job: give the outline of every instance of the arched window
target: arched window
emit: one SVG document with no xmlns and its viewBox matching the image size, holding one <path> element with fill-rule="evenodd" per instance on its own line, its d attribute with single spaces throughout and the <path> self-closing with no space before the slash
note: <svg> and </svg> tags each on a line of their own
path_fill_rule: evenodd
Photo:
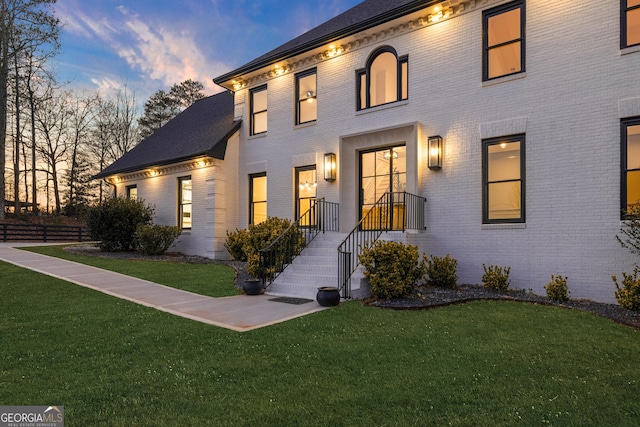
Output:
<svg viewBox="0 0 640 427">
<path fill-rule="evenodd" d="M 396 51 L 391 47 L 385 46 L 377 49 L 372 53 L 367 61 L 366 68 L 357 70 L 358 102 L 357 106 L 359 110 L 408 99 L 408 56 L 398 57 Z"/>
</svg>

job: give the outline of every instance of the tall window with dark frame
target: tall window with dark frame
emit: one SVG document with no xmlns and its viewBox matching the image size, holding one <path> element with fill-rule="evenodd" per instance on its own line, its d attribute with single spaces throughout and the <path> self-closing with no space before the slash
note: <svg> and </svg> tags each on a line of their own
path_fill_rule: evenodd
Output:
<svg viewBox="0 0 640 427">
<path fill-rule="evenodd" d="M 621 206 L 622 218 L 624 218 L 629 208 L 640 205 L 640 117 L 629 119 L 622 120 L 622 130 L 621 134 L 622 144 L 621 156 L 622 166 L 621 195 Z"/>
<path fill-rule="evenodd" d="M 394 49 L 388 45 L 375 50 L 368 59 L 365 68 L 356 71 L 357 95 L 357 109 L 360 110 L 408 99 L 408 55 L 399 57 Z"/>
<path fill-rule="evenodd" d="M 249 175 L 250 181 L 250 185 L 249 194 L 250 198 L 249 203 L 249 224 L 259 224 L 267 219 L 267 177 L 266 173 L 261 173 L 257 174 Z"/>
<path fill-rule="evenodd" d="M 317 120 L 317 71 L 315 69 L 296 74 L 296 125 L 314 122 Z"/>
<path fill-rule="evenodd" d="M 525 0 L 519 0 L 483 12 L 483 81 L 489 80 L 525 71 Z"/>
<path fill-rule="evenodd" d="M 489 224 L 494 223 L 525 223 L 525 135 L 517 135 L 509 137 L 483 140 L 482 145 L 483 177 L 483 223 Z"/>
<path fill-rule="evenodd" d="M 255 135 L 265 133 L 267 132 L 268 118 L 267 108 L 268 104 L 267 99 L 267 86 L 266 85 L 253 89 L 250 92 L 250 134 Z"/>
<path fill-rule="evenodd" d="M 179 225 L 181 229 L 192 229 L 192 181 L 191 176 L 186 176 L 178 178 L 178 211 Z"/>
<path fill-rule="evenodd" d="M 624 48 L 632 46 L 640 45 L 640 0 L 621 0 L 621 48 Z"/>
</svg>

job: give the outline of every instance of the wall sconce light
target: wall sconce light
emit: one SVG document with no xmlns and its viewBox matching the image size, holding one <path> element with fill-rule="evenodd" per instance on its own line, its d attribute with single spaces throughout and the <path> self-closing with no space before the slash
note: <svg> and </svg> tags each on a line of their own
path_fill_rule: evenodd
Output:
<svg viewBox="0 0 640 427">
<path fill-rule="evenodd" d="M 437 170 L 441 169 L 442 165 L 442 137 L 438 135 L 439 136 L 432 136 L 428 138 L 428 168 L 433 170 Z"/>
<path fill-rule="evenodd" d="M 332 182 L 336 180 L 336 153 L 326 153 L 324 156 L 324 177 L 325 181 Z"/>
</svg>

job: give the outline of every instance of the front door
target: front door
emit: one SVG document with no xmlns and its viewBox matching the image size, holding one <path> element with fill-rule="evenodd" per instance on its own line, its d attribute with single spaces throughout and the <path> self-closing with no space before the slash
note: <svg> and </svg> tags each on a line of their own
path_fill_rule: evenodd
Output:
<svg viewBox="0 0 640 427">
<path fill-rule="evenodd" d="M 384 207 L 374 205 L 386 192 L 399 193 L 406 191 L 406 146 L 402 145 L 367 151 L 360 152 L 360 219 L 364 218 L 371 211 L 366 223 L 361 224 L 364 229 L 382 229 L 386 224 L 390 224 L 393 229 L 402 229 L 404 217 L 404 210 L 402 205 L 395 202 L 402 199 L 396 196 Z"/>
<path fill-rule="evenodd" d="M 316 199 L 316 190 L 317 186 L 316 179 L 316 166 L 312 164 L 311 166 L 299 167 L 295 169 L 296 202 L 295 203 L 295 218 L 299 218 L 311 208 L 312 201 Z M 315 216 L 309 213 L 301 221 L 300 226 L 310 226 L 315 225 Z"/>
</svg>

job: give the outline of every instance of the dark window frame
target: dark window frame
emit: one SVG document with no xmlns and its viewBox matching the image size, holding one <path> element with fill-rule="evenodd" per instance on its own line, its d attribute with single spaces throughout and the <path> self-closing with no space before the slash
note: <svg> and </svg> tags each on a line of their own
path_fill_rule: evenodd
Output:
<svg viewBox="0 0 640 427">
<path fill-rule="evenodd" d="M 249 225 L 254 224 L 254 204 L 259 203 L 268 203 L 268 194 L 267 196 L 268 191 L 264 192 L 267 197 L 264 201 L 257 201 L 253 200 L 254 192 L 254 178 L 266 177 L 267 175 L 266 171 L 262 172 L 253 174 L 249 174 L 249 216 L 248 223 Z"/>
<path fill-rule="evenodd" d="M 134 185 L 129 185 L 125 187 L 126 189 L 126 196 L 127 198 L 131 198 L 131 191 L 132 189 L 136 189 L 137 192 L 137 184 L 132 184 Z M 136 197 L 136 201 L 138 198 L 139 197 Z"/>
<path fill-rule="evenodd" d="M 260 132 L 255 133 L 255 122 L 254 118 L 256 114 L 267 112 L 268 114 L 268 91 L 267 94 L 267 108 L 264 110 L 254 111 L 254 105 L 253 96 L 257 93 L 263 91 L 267 91 L 267 84 L 254 88 L 249 91 L 250 111 L 250 136 L 257 135 L 266 134 L 268 130 L 268 123 L 267 126 L 267 130 Z"/>
<path fill-rule="evenodd" d="M 408 100 L 409 96 L 409 88 L 408 84 L 409 76 L 409 72 L 408 55 L 398 56 L 397 52 L 392 46 L 383 46 L 374 50 L 368 57 L 365 67 L 360 69 L 356 70 L 356 109 L 359 111 Z M 397 71 L 397 85 L 396 100 L 381 104 L 378 104 L 372 107 L 370 97 L 370 70 L 371 66 L 377 57 L 382 54 L 387 52 L 392 54 L 396 57 Z M 402 67 L 404 63 L 407 67 L 407 97 L 403 99 L 402 94 L 403 79 L 402 78 Z M 362 101 L 361 97 L 362 89 L 362 76 L 366 76 L 365 107 L 362 107 Z"/>
<path fill-rule="evenodd" d="M 482 81 L 489 81 L 517 74 L 525 73 L 526 69 L 526 0 L 516 0 L 516 1 L 501 5 L 494 8 L 483 11 L 483 35 L 482 39 L 483 47 L 482 62 L 483 71 Z M 520 18 L 521 24 L 520 38 L 515 39 L 492 46 L 488 46 L 488 31 L 489 19 L 495 16 L 517 9 L 521 8 Z M 520 70 L 515 72 L 489 78 L 489 54 L 490 50 L 512 44 L 517 42 L 521 42 L 520 63 Z"/>
<path fill-rule="evenodd" d="M 630 171 L 638 171 L 639 169 L 628 169 L 628 128 L 632 126 L 636 126 L 640 125 L 640 116 L 638 117 L 626 118 L 621 120 L 621 175 L 620 198 L 621 203 L 620 208 L 621 218 L 622 220 L 627 219 L 627 207 L 628 203 L 627 196 L 627 173 Z"/>
<path fill-rule="evenodd" d="M 627 42 L 627 13 L 633 10 L 640 9 L 640 4 L 638 5 L 629 7 L 627 0 L 620 0 L 621 4 L 621 18 L 620 31 L 621 29 L 620 38 L 620 48 L 623 49 L 630 47 L 636 46 L 640 46 L 640 41 L 639 43 L 629 44 Z"/>
<path fill-rule="evenodd" d="M 482 140 L 482 224 L 526 223 L 526 165 L 525 156 L 526 138 L 525 134 L 518 134 L 502 137 L 490 138 Z M 520 176 L 519 180 L 496 181 L 488 182 L 489 163 L 488 148 L 494 145 L 498 145 L 502 143 L 512 143 L 515 142 L 520 142 Z M 521 183 L 520 199 L 521 214 L 519 218 L 489 219 L 489 184 L 503 182 L 512 182 L 517 181 Z"/>
<path fill-rule="evenodd" d="M 183 223 L 184 206 L 189 205 L 191 206 L 191 223 L 193 226 L 193 181 L 191 175 L 186 176 L 178 177 L 178 226 L 183 230 L 189 230 L 193 227 L 185 227 Z M 192 190 L 192 196 L 191 203 L 183 203 L 182 198 L 182 189 L 184 181 L 191 181 Z"/>
<path fill-rule="evenodd" d="M 315 100 L 315 102 L 318 102 L 317 93 L 317 68 L 313 68 L 299 73 L 295 75 L 295 101 L 296 109 L 295 124 L 298 125 L 316 122 L 317 120 L 317 110 L 315 119 L 304 122 L 301 121 L 300 116 L 301 110 L 300 106 L 302 102 L 307 102 L 307 99 L 300 100 L 300 79 L 314 75 L 315 75 L 316 79 L 316 91 L 313 97 Z"/>
</svg>

